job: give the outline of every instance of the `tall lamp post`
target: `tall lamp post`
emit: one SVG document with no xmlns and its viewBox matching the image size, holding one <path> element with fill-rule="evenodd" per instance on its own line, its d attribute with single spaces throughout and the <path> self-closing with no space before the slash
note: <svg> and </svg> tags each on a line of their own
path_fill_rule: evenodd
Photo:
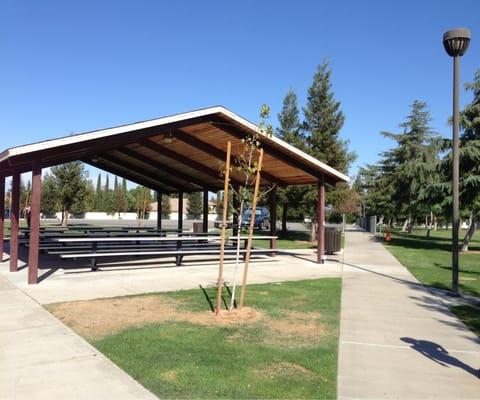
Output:
<svg viewBox="0 0 480 400">
<path fill-rule="evenodd" d="M 458 28 L 446 32 L 443 37 L 443 44 L 446 51 L 449 56 L 453 57 L 453 67 L 454 71 L 453 78 L 453 126 L 452 161 L 452 291 L 454 295 L 458 295 L 459 253 L 459 152 L 459 89 L 460 57 L 464 55 L 468 48 L 471 36 L 469 30 L 464 28 Z"/>
</svg>

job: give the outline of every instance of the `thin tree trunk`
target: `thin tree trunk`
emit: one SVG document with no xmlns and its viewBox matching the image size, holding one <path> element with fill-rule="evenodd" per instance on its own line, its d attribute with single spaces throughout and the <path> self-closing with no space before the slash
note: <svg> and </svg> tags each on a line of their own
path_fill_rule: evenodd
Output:
<svg viewBox="0 0 480 400">
<path fill-rule="evenodd" d="M 476 221 L 474 217 L 473 218 L 473 213 L 470 213 L 470 218 L 469 220 L 470 224 L 466 234 L 463 240 L 462 246 L 461 247 L 461 251 L 464 252 L 468 252 L 468 249 L 469 243 L 473 236 L 475 232 L 476 228 Z"/>
<path fill-rule="evenodd" d="M 409 225 L 409 219 L 408 217 L 405 221 L 401 231 L 404 232 L 406 232 Z"/>
<path fill-rule="evenodd" d="M 316 240 L 316 222 L 315 222 L 312 220 L 310 224 L 310 231 L 309 235 L 310 237 L 310 241 L 312 242 Z"/>
<path fill-rule="evenodd" d="M 433 214 L 431 211 L 430 215 L 430 219 L 429 219 L 427 214 L 426 219 L 427 234 L 426 237 L 429 238 L 430 238 L 433 221 Z"/>
<path fill-rule="evenodd" d="M 407 227 L 408 233 L 412 233 L 413 223 L 411 215 L 409 215 L 408 220 L 408 225 Z"/>
<path fill-rule="evenodd" d="M 285 236 L 287 232 L 287 223 L 288 207 L 288 203 L 286 200 L 283 205 L 282 212 L 282 235 Z"/>
<path fill-rule="evenodd" d="M 69 212 L 68 210 L 64 208 L 62 214 L 62 226 L 65 227 L 68 225 L 68 218 Z"/>
</svg>

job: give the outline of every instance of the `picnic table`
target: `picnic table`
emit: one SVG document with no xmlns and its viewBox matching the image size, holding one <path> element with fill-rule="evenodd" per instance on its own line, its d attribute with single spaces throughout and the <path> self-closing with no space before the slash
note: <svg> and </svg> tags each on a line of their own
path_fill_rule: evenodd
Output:
<svg viewBox="0 0 480 400">
<path fill-rule="evenodd" d="M 181 265 L 184 256 L 189 255 L 215 255 L 220 253 L 219 241 L 221 237 L 217 235 L 202 234 L 197 235 L 158 236 L 148 235 L 136 236 L 138 235 L 101 237 L 96 236 L 84 237 L 58 237 L 53 240 L 59 243 L 67 243 L 71 245 L 85 244 L 85 247 L 69 248 L 73 251 L 62 250 L 49 253 L 59 254 L 62 259 L 68 259 L 87 258 L 91 260 L 91 267 L 92 271 L 97 270 L 97 259 L 107 257 L 152 256 L 166 256 L 170 255 L 175 256 L 177 266 Z M 249 236 L 240 236 L 239 240 L 244 241 L 245 245 L 239 250 L 241 254 L 246 255 L 246 242 Z M 252 249 L 252 253 L 271 253 L 272 249 L 267 250 L 263 249 Z M 232 246 L 225 249 L 225 254 L 235 254 L 237 249 Z M 154 242 L 158 248 L 145 248 L 144 242 Z M 262 239 L 269 240 L 277 237 L 258 236 L 254 236 L 253 239 Z M 229 237 L 228 240 L 235 242 L 238 237 Z M 104 245 L 100 249 L 99 245 Z"/>
</svg>

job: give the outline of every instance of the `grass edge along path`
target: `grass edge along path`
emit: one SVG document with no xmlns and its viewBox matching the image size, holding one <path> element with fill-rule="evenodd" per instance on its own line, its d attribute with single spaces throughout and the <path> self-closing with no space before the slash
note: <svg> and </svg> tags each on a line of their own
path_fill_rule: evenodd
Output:
<svg viewBox="0 0 480 400">
<path fill-rule="evenodd" d="M 93 345 L 148 389 L 161 398 L 335 398 L 339 332 L 341 278 L 325 278 L 323 279 L 269 284 L 249 285 L 248 303 L 258 317 L 247 323 L 211 324 L 205 323 L 203 317 L 208 314 L 207 322 L 212 320 L 204 293 L 199 289 L 111 299 L 56 304 L 46 307 L 54 314 L 79 333 L 84 335 Z M 140 309 L 131 308 L 137 314 L 148 311 L 142 300 L 154 301 L 156 296 L 163 306 L 176 307 L 172 318 L 151 323 L 145 320 L 129 327 L 120 320 L 125 316 L 123 301 L 133 300 L 143 305 L 135 305 Z M 111 320 L 123 327 L 97 337 L 91 335 L 96 325 L 75 326 L 75 318 L 95 318 L 95 313 L 86 306 L 98 302 L 97 310 L 111 316 Z M 208 288 L 207 293 L 212 299 L 215 295 L 215 288 Z M 104 316 L 98 315 L 97 323 L 106 322 Z M 70 308 L 70 313 L 61 313 Z"/>
</svg>

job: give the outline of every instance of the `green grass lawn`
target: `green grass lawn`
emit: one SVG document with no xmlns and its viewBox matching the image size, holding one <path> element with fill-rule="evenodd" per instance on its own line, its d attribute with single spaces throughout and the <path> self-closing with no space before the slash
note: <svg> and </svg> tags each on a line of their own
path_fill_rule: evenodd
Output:
<svg viewBox="0 0 480 400">
<path fill-rule="evenodd" d="M 424 284 L 444 289 L 451 289 L 451 231 L 441 230 L 431 232 L 431 237 L 427 239 L 425 229 L 414 230 L 411 234 L 402 233 L 397 230 L 392 231 L 392 241 L 384 246 L 405 266 L 409 269 L 412 274 Z M 466 254 L 460 253 L 459 287 L 462 292 L 471 294 L 480 297 L 480 254 Z M 470 246 L 470 250 L 480 250 L 480 233 L 476 232 Z M 462 239 L 465 231 L 461 231 L 460 236 Z"/>
<path fill-rule="evenodd" d="M 419 281 L 426 285 L 444 289 L 450 289 L 452 280 L 451 273 L 451 230 L 439 230 L 431 232 L 431 238 L 426 238 L 426 229 L 417 229 L 410 234 L 392 230 L 392 241 L 384 245 Z M 460 253 L 459 260 L 460 267 L 459 276 L 459 287 L 461 292 L 480 297 L 480 253 L 476 254 L 474 252 L 480 250 L 480 233 L 476 232 L 468 249 L 474 251 L 470 254 L 466 253 Z M 480 336 L 480 308 L 466 305 L 464 306 L 452 307 L 452 311 L 474 332 Z M 463 239 L 465 231 L 461 231 L 459 237 Z"/>
<path fill-rule="evenodd" d="M 186 313 L 185 317 L 121 328 L 113 332 L 95 337 L 90 325 L 86 324 L 83 330 L 75 326 L 74 318 L 81 315 L 96 316 L 91 312 L 82 312 L 78 304 L 73 303 L 73 312 L 67 317 L 61 310 L 63 305 L 48 306 L 52 312 L 86 337 L 92 344 L 143 385 L 161 398 L 336 398 L 336 382 L 341 280 L 336 278 L 274 284 L 248 285 L 247 301 L 261 317 L 252 322 L 221 325 L 198 322 L 198 315 L 205 315 L 208 321 L 215 320 L 204 293 L 200 290 L 181 291 L 154 295 L 164 304 L 174 305 L 176 314 Z M 127 297 L 136 301 L 152 297 L 152 295 Z M 98 304 L 98 310 L 106 310 L 102 300 L 95 300 Z M 210 298 L 215 298 L 215 288 L 207 291 Z M 120 304 L 116 308 L 124 316 Z"/>
</svg>

